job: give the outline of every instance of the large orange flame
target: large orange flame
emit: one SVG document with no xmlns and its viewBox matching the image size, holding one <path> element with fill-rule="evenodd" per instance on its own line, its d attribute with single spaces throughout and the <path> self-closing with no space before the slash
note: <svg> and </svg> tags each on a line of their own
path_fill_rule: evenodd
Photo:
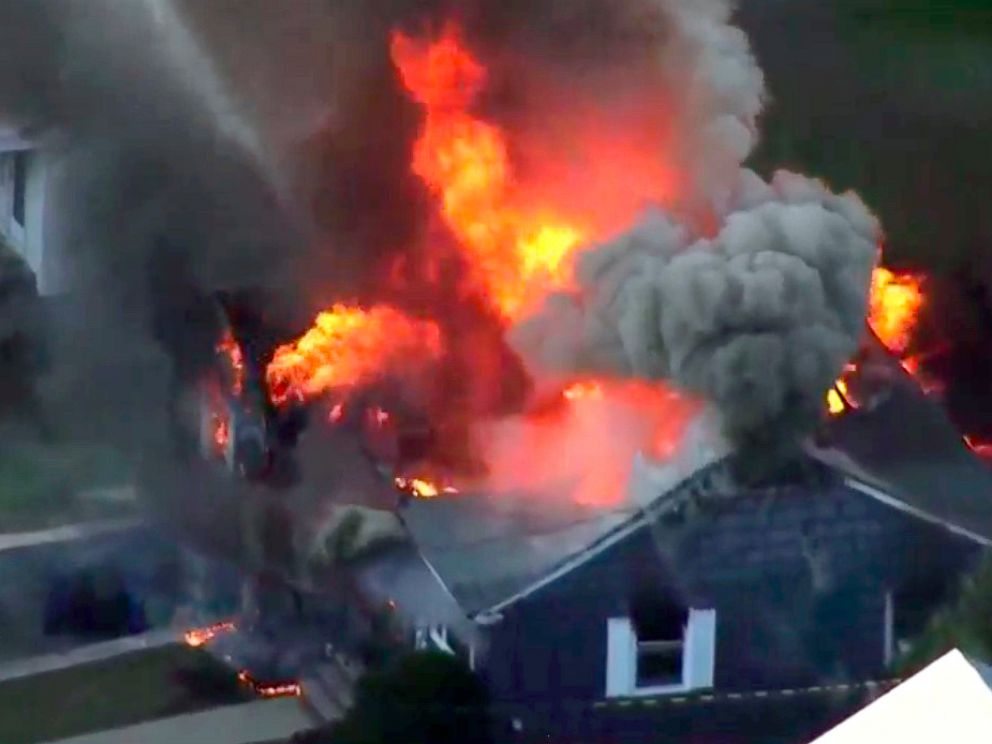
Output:
<svg viewBox="0 0 992 744">
<path fill-rule="evenodd" d="M 506 319 L 516 319 L 549 291 L 567 286 L 571 282 L 570 255 L 588 235 L 584 226 L 563 219 L 551 209 L 519 204 L 513 198 L 513 179 L 506 140 L 500 128 L 473 116 L 469 109 L 486 80 L 486 71 L 461 44 L 454 26 L 449 25 L 437 41 L 425 44 L 397 31 L 392 36 L 391 55 L 406 88 L 425 111 L 423 128 L 414 150 L 412 169 L 440 198 L 443 217 L 465 251 L 474 287 L 481 289 Z"/>
<path fill-rule="evenodd" d="M 292 400 L 305 401 L 334 389 L 348 389 L 369 381 L 385 372 L 422 359 L 436 357 L 441 351 L 441 333 L 434 322 L 413 319 L 389 306 L 374 306 L 368 309 L 336 304 L 328 310 L 319 313 L 312 327 L 296 341 L 277 348 L 266 369 L 266 379 L 273 404 L 280 405 Z"/>
<path fill-rule="evenodd" d="M 897 273 L 882 267 L 877 267 L 872 274 L 869 307 L 869 323 L 872 329 L 886 348 L 898 355 L 904 354 L 910 345 L 919 313 L 925 302 L 921 276 L 909 273 Z"/>
<path fill-rule="evenodd" d="M 939 387 L 922 376 L 919 367 L 920 357 L 906 354 L 912 344 L 919 314 L 925 303 L 926 298 L 923 287 L 923 277 L 912 273 L 897 273 L 878 265 L 873 271 L 870 284 L 868 324 L 886 349 L 898 356 L 904 369 L 918 380 L 926 393 L 935 392 Z M 848 390 L 848 378 L 857 371 L 857 365 L 849 363 L 840 377 L 826 395 L 827 412 L 836 417 L 857 406 Z"/>
</svg>

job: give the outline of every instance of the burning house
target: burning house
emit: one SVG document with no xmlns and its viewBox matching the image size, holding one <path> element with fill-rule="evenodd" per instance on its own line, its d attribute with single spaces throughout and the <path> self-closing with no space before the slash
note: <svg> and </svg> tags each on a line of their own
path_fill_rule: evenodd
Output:
<svg viewBox="0 0 992 744">
<path fill-rule="evenodd" d="M 378 618 L 386 613 L 391 644 L 458 653 L 489 682 L 503 723 L 524 738 L 566 733 L 575 742 L 629 731 L 600 710 L 633 699 L 689 700 L 703 719 L 714 700 L 875 681 L 920 626 L 905 610 L 930 611 L 992 539 L 992 478 L 921 388 L 907 334 L 923 299 L 918 281 L 882 268 L 882 226 L 857 195 L 786 170 L 765 177 L 747 168 L 766 95 L 764 79 L 728 2 L 498 3 L 400 3 L 381 13 L 341 3 L 326 31 L 340 49 L 331 98 L 294 130 L 229 92 L 222 78 L 264 80 L 265 65 L 230 52 L 206 5 L 142 2 L 129 10 L 152 30 L 162 72 L 191 127 L 176 142 L 163 134 L 153 106 L 138 136 L 126 126 L 99 177 L 118 187 L 140 220 L 106 223 L 86 247 L 114 270 L 84 286 L 107 322 L 126 326 L 109 354 L 151 362 L 154 373 L 96 386 L 121 414 L 115 432 L 136 454 L 141 491 L 154 516 L 189 546 L 239 566 L 245 575 L 240 615 L 186 639 L 227 659 L 260 694 L 301 694 L 328 718 L 339 715 Z M 159 175 L 217 146 L 224 155 L 189 164 L 188 180 Z M 100 253 L 127 239 L 129 251 Z"/>
<path fill-rule="evenodd" d="M 578 210 L 541 179 L 522 187 L 512 178 L 509 133 L 473 112 L 489 75 L 455 24 L 432 36 L 393 31 L 389 48 L 401 85 L 423 112 L 410 167 L 437 201 L 440 234 L 463 264 L 452 292 L 476 304 L 455 320 L 409 305 L 410 272 L 427 284 L 453 270 L 431 244 L 389 268 L 393 300 L 331 304 L 295 337 L 265 333 L 250 320 L 252 300 L 223 300 L 209 378 L 197 377 L 200 455 L 214 464 L 212 478 L 229 469 L 271 491 L 280 460 L 304 461 L 309 440 L 349 447 L 347 487 L 338 475 L 324 480 L 342 499 L 306 500 L 288 480 L 285 494 L 252 496 L 257 520 L 231 542 L 269 582 L 249 592 L 244 616 L 293 628 L 292 634 L 335 646 L 330 655 L 265 650 L 250 666 L 303 676 L 302 693 L 329 717 L 340 714 L 341 665 L 380 609 L 393 616 L 395 643 L 459 654 L 488 681 L 504 723 L 524 738 L 656 735 L 665 720 L 650 716 L 617 721 L 609 701 L 689 696 L 703 721 L 713 699 L 876 683 L 992 538 L 992 478 L 921 389 L 907 340 L 923 295 L 912 279 L 877 267 L 880 228 L 855 195 L 834 196 L 821 184 L 783 172 L 767 183 L 745 169 L 727 177 L 718 198 L 694 163 L 665 162 L 642 183 L 658 206 L 627 232 L 615 232 L 634 201 Z M 513 394 L 494 402 L 488 370 L 465 365 L 459 334 L 489 328 L 469 337 Z M 751 64 L 735 33 L 717 16 L 709 29 Z M 690 20 L 667 8 L 682 44 L 701 43 Z M 321 609 L 331 595 L 359 612 L 332 621 Z M 840 713 L 829 704 L 802 729 L 811 736 Z M 745 137 L 757 111 L 745 106 L 734 120 Z M 516 356 L 495 356 L 485 346 L 503 337 Z"/>
</svg>

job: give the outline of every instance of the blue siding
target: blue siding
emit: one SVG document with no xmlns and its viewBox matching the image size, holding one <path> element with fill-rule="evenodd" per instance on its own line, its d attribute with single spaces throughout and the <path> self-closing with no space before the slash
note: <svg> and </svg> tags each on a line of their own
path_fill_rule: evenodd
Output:
<svg viewBox="0 0 992 744">
<path fill-rule="evenodd" d="M 816 488 L 782 488 L 715 498 L 685 509 L 681 518 L 661 517 L 653 528 L 644 527 L 558 580 L 503 611 L 503 620 L 490 629 L 491 643 L 484 667 L 497 700 L 561 703 L 603 697 L 605 683 L 606 619 L 629 612 L 628 602 L 635 584 L 648 579 L 661 592 L 677 595 L 689 606 L 717 608 L 716 689 L 721 690 L 773 689 L 884 676 L 884 593 L 926 574 L 941 575 L 951 587 L 980 552 L 975 544 L 879 503 L 841 483 L 829 481 Z"/>
</svg>

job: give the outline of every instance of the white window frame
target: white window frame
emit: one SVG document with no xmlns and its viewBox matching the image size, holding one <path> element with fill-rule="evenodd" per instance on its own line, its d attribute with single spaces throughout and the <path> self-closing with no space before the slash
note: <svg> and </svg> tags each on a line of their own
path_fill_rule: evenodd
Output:
<svg viewBox="0 0 992 744">
<path fill-rule="evenodd" d="M 693 690 L 712 688 L 714 675 L 716 631 L 716 611 L 712 609 L 690 609 L 683 635 L 682 660 L 682 681 L 675 684 L 637 687 L 637 667 L 638 653 L 636 632 L 630 617 L 615 617 L 607 619 L 607 648 L 606 697 L 648 696 L 683 693 Z"/>
</svg>

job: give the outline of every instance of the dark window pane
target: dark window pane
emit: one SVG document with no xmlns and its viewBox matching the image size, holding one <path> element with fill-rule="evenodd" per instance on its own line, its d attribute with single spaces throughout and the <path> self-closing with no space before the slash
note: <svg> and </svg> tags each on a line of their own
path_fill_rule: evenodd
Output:
<svg viewBox="0 0 992 744">
<path fill-rule="evenodd" d="M 646 687 L 681 684 L 682 680 L 682 649 L 680 644 L 678 647 L 662 651 L 653 650 L 649 651 L 639 649 L 637 662 L 636 687 Z"/>
<path fill-rule="evenodd" d="M 948 582 L 940 577 L 927 577 L 916 579 L 896 592 L 893 597 L 894 635 L 897 640 L 907 640 L 916 638 L 924 629 L 935 609 L 948 599 Z"/>
<path fill-rule="evenodd" d="M 660 593 L 642 589 L 635 594 L 631 606 L 632 621 L 639 641 L 670 640 L 681 640 L 688 617 L 688 611 L 671 598 Z"/>
</svg>

